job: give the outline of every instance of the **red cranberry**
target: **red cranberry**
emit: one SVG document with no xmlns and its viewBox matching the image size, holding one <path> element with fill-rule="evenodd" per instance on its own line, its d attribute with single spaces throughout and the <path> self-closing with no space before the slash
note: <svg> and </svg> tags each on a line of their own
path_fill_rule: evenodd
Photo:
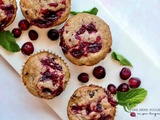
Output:
<svg viewBox="0 0 160 120">
<path fill-rule="evenodd" d="M 32 43 L 31 42 L 27 42 L 23 44 L 21 48 L 21 50 L 22 54 L 27 55 L 29 55 L 33 53 L 34 51 L 34 47 Z"/>
<path fill-rule="evenodd" d="M 97 79 L 101 79 L 105 77 L 106 73 L 105 68 L 101 66 L 98 66 L 94 68 L 93 71 L 93 76 L 97 78 Z"/>
<path fill-rule="evenodd" d="M 32 40 L 37 40 L 38 38 L 38 33 L 34 30 L 30 30 L 28 34 L 29 38 Z"/>
<path fill-rule="evenodd" d="M 129 85 L 127 83 L 123 83 L 119 85 L 117 90 L 122 92 L 126 92 L 129 91 Z"/>
<path fill-rule="evenodd" d="M 140 79 L 136 77 L 133 77 L 129 79 L 129 86 L 132 88 L 138 88 L 140 86 L 141 82 L 141 80 Z"/>
<path fill-rule="evenodd" d="M 115 85 L 113 84 L 109 84 L 107 88 L 108 91 L 112 94 L 116 94 L 116 92 L 117 90 Z"/>
<path fill-rule="evenodd" d="M 131 70 L 129 68 L 125 67 L 121 69 L 120 74 L 119 74 L 121 79 L 126 80 L 131 76 Z"/>
<path fill-rule="evenodd" d="M 13 34 L 15 38 L 19 38 L 21 36 L 22 32 L 20 28 L 14 28 L 12 31 Z"/>
<path fill-rule="evenodd" d="M 82 73 L 78 75 L 78 80 L 84 83 L 87 83 L 89 80 L 89 75 L 86 73 Z"/>
<path fill-rule="evenodd" d="M 21 30 L 28 30 L 30 26 L 30 24 L 26 19 L 23 19 L 21 20 L 20 21 L 18 24 L 18 25 Z"/>
<path fill-rule="evenodd" d="M 47 34 L 48 38 L 52 40 L 57 40 L 59 38 L 59 34 L 58 30 L 54 29 L 50 29 Z"/>
<path fill-rule="evenodd" d="M 135 112 L 131 112 L 130 115 L 130 116 L 135 117 L 136 117 L 136 113 Z"/>
<path fill-rule="evenodd" d="M 90 23 L 90 24 L 86 26 L 86 30 L 90 33 L 95 32 L 97 32 L 97 30 L 94 24 Z"/>
</svg>

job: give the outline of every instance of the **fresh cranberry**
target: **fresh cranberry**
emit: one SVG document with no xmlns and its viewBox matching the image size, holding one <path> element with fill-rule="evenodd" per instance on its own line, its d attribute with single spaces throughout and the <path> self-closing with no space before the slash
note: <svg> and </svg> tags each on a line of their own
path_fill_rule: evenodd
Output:
<svg viewBox="0 0 160 120">
<path fill-rule="evenodd" d="M 12 31 L 13 34 L 15 38 L 19 38 L 21 36 L 22 32 L 20 28 L 14 28 Z"/>
<path fill-rule="evenodd" d="M 32 43 L 31 42 L 27 42 L 23 44 L 21 48 L 21 50 L 22 54 L 27 55 L 29 55 L 33 53 L 34 51 L 34 47 Z"/>
<path fill-rule="evenodd" d="M 29 38 L 32 40 L 37 40 L 38 38 L 38 33 L 34 30 L 30 30 L 28 34 Z"/>
<path fill-rule="evenodd" d="M 82 73 L 78 75 L 78 80 L 84 83 L 87 83 L 89 80 L 89 75 L 86 73 Z"/>
<path fill-rule="evenodd" d="M 131 76 L 131 70 L 129 68 L 125 67 L 121 69 L 120 74 L 119 74 L 121 79 L 126 80 Z"/>
<path fill-rule="evenodd" d="M 101 66 L 98 66 L 94 68 L 93 71 L 93 76 L 97 78 L 97 79 L 101 79 L 105 77 L 106 73 L 105 68 Z"/>
<path fill-rule="evenodd" d="M 52 40 L 57 40 L 59 38 L 59 34 L 58 30 L 54 29 L 50 29 L 47 34 L 48 38 Z"/>
<path fill-rule="evenodd" d="M 130 115 L 132 117 L 136 117 L 136 113 L 135 112 L 131 112 Z"/>
<path fill-rule="evenodd" d="M 140 86 L 141 82 L 141 80 L 140 79 L 136 77 L 133 77 L 129 79 L 129 86 L 132 88 L 138 88 Z"/>
<path fill-rule="evenodd" d="M 117 90 L 122 92 L 126 92 L 129 91 L 129 85 L 126 83 L 121 83 L 118 87 L 118 89 Z"/>
<path fill-rule="evenodd" d="M 116 94 L 117 90 L 116 86 L 113 84 L 109 84 L 107 88 L 108 91 L 112 94 Z"/>
<path fill-rule="evenodd" d="M 21 20 L 20 21 L 18 24 L 18 25 L 21 30 L 28 30 L 30 26 L 30 24 L 26 19 L 23 19 Z"/>
</svg>

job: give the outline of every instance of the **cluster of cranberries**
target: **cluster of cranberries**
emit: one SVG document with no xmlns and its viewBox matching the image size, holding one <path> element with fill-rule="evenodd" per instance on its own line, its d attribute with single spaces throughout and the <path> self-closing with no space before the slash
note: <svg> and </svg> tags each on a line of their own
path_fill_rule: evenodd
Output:
<svg viewBox="0 0 160 120">
<path fill-rule="evenodd" d="M 106 76 L 106 72 L 104 67 L 100 66 L 96 66 L 93 70 L 92 73 L 94 77 L 98 79 L 102 79 Z M 78 80 L 84 83 L 87 83 L 89 81 L 89 77 L 88 73 L 83 73 L 85 72 L 81 73 L 78 75 Z"/>
<path fill-rule="evenodd" d="M 129 68 L 125 67 L 123 67 L 120 72 L 119 75 L 121 79 L 125 81 L 128 80 L 128 82 L 121 83 L 116 89 L 116 86 L 114 84 L 110 84 L 107 86 L 108 92 L 109 90 L 111 94 L 116 94 L 117 91 L 124 92 L 130 91 L 128 90 L 131 88 L 138 88 L 140 86 L 141 82 L 141 80 L 137 77 L 130 77 L 131 75 L 131 70 Z"/>
<path fill-rule="evenodd" d="M 131 75 L 131 70 L 129 68 L 125 67 L 123 67 L 120 72 L 119 75 L 121 79 L 125 81 L 128 80 L 128 84 L 127 82 L 121 83 L 117 88 L 114 84 L 110 84 L 107 86 L 107 90 L 112 94 L 116 94 L 117 91 L 125 92 L 129 91 L 130 88 L 138 88 L 140 86 L 141 82 L 141 80 L 137 77 L 130 77 Z M 93 76 L 98 79 L 101 79 L 105 77 L 106 73 L 105 68 L 101 66 L 98 66 L 94 68 L 92 72 Z M 79 74 L 78 76 L 78 80 L 84 83 L 87 83 L 89 80 L 89 76 L 88 74 L 83 72 L 84 73 Z"/>
<path fill-rule="evenodd" d="M 25 31 L 29 29 L 30 27 L 30 23 L 25 19 L 23 19 L 19 21 L 18 26 L 18 27 L 13 29 L 12 32 L 15 38 L 19 38 L 21 35 L 23 30 L 24 31 Z M 32 43 L 33 42 L 26 42 L 22 45 L 21 50 L 22 54 L 27 55 L 31 55 L 34 51 L 34 47 Z M 47 34 L 48 38 L 51 40 L 57 40 L 59 38 L 59 34 L 58 30 L 54 29 L 50 29 Z M 30 39 L 31 40 L 33 41 L 38 39 L 38 35 L 39 36 L 37 31 L 33 30 L 29 30 L 28 35 Z"/>
</svg>

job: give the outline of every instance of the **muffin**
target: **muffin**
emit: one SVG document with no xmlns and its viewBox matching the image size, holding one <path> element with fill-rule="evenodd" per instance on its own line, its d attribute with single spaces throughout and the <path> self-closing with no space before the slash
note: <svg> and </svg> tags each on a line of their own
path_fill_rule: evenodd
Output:
<svg viewBox="0 0 160 120">
<path fill-rule="evenodd" d="M 67 112 L 69 120 L 114 120 L 115 115 L 116 111 L 116 109 L 117 101 L 114 100 L 110 93 L 109 93 L 103 88 L 99 86 L 94 85 L 91 85 L 87 86 L 83 86 L 79 88 L 76 90 L 75 91 L 71 97 L 68 103 Z"/>
<path fill-rule="evenodd" d="M 70 12 L 71 0 L 20 0 L 20 6 L 22 13 L 27 20 L 28 20 L 31 25 L 34 25 L 40 28 L 47 28 L 51 27 L 56 26 L 64 22 L 68 17 Z"/>
<path fill-rule="evenodd" d="M 32 94 L 38 97 L 46 99 L 51 99 L 55 97 L 60 95 L 65 89 L 68 81 L 69 81 L 70 75 L 68 68 L 66 65 L 66 63 L 58 56 L 52 53 L 45 51 L 41 51 L 43 52 L 39 52 L 29 57 L 29 58 L 25 63 L 22 70 L 22 79 L 24 84 L 31 94 Z"/>
<path fill-rule="evenodd" d="M 16 16 L 17 9 L 17 5 L 16 0 L 0 0 L 0 31 L 2 31 L 13 22 Z"/>
<path fill-rule="evenodd" d="M 64 54 L 69 61 L 76 65 L 81 66 L 83 65 L 90 66 L 98 63 L 105 58 L 110 49 L 112 42 L 111 34 L 109 26 L 103 20 L 97 16 L 86 13 L 80 13 L 76 15 L 67 20 L 64 25 L 60 30 L 60 45 Z"/>
</svg>

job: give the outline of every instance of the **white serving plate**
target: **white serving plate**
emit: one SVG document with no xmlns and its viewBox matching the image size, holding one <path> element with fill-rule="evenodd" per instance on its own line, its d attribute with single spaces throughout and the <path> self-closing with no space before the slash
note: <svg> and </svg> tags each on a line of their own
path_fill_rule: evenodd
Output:
<svg viewBox="0 0 160 120">
<path fill-rule="evenodd" d="M 141 120 L 152 120 L 150 119 L 159 120 L 160 116 L 160 111 L 152 111 L 149 109 L 160 109 L 160 106 L 157 106 L 160 100 L 160 97 L 156 97 L 159 93 L 160 89 L 159 85 L 160 81 L 159 82 L 160 74 L 160 68 L 155 65 L 154 61 L 149 58 L 151 57 L 146 55 L 142 48 L 145 47 L 137 43 L 136 39 L 127 32 L 114 18 L 106 8 L 97 0 L 83 0 L 79 1 L 75 0 L 72 0 L 72 10 L 79 11 L 88 10 L 94 7 L 96 7 L 99 9 L 98 16 L 102 18 L 103 20 L 107 22 L 110 27 L 112 35 L 113 40 L 112 49 L 113 50 L 124 55 L 133 64 L 133 68 L 129 68 L 132 70 L 132 76 L 140 78 L 142 82 L 141 87 L 145 88 L 148 92 L 147 98 L 140 104 L 135 108 L 139 111 L 136 111 L 137 117 L 132 119 Z M 117 87 L 122 81 L 119 77 L 119 72 L 123 66 L 119 65 L 119 63 L 112 59 L 110 54 L 102 61 L 96 65 L 88 67 L 86 66 L 76 66 L 69 62 L 64 56 L 59 45 L 59 41 L 50 41 L 47 37 L 47 31 L 50 29 L 40 29 L 36 27 L 32 27 L 29 29 L 35 29 L 39 34 L 39 39 L 35 41 L 29 40 L 28 35 L 28 31 L 24 31 L 21 37 L 17 39 L 17 42 L 21 47 L 24 42 L 30 41 L 34 44 L 35 48 L 35 52 L 43 50 L 48 50 L 59 55 L 66 61 L 71 73 L 71 77 L 65 91 L 61 95 L 57 97 L 52 100 L 44 100 L 63 120 L 67 120 L 67 112 L 66 110 L 68 101 L 74 90 L 83 85 L 96 84 L 105 87 L 110 83 L 114 83 Z M 0 48 L 0 53 L 13 68 L 21 75 L 21 70 L 24 63 L 28 57 L 21 54 L 21 52 L 16 53 L 12 53 L 8 52 L 1 47 Z M 106 76 L 103 80 L 98 80 L 93 77 L 92 72 L 93 68 L 99 65 L 103 65 L 106 69 Z M 129 114 L 125 112 L 121 106 L 118 106 L 116 115 L 115 120 L 127 120 L 133 118 Z M 77 80 L 77 76 L 82 72 L 87 72 L 90 76 L 90 81 L 85 84 L 81 83 Z M 18 7 L 17 15 L 15 20 L 13 24 L 8 27 L 7 30 L 11 30 L 18 26 L 19 21 L 24 18 L 19 8 Z M 149 111 L 140 111 L 141 107 L 146 109 Z M 54 28 L 59 29 L 63 25 Z M 153 114 L 157 112 L 158 113 L 155 117 Z M 142 113 L 146 113 L 145 115 Z M 19 0 L 16 1 L 19 2 Z"/>
</svg>

